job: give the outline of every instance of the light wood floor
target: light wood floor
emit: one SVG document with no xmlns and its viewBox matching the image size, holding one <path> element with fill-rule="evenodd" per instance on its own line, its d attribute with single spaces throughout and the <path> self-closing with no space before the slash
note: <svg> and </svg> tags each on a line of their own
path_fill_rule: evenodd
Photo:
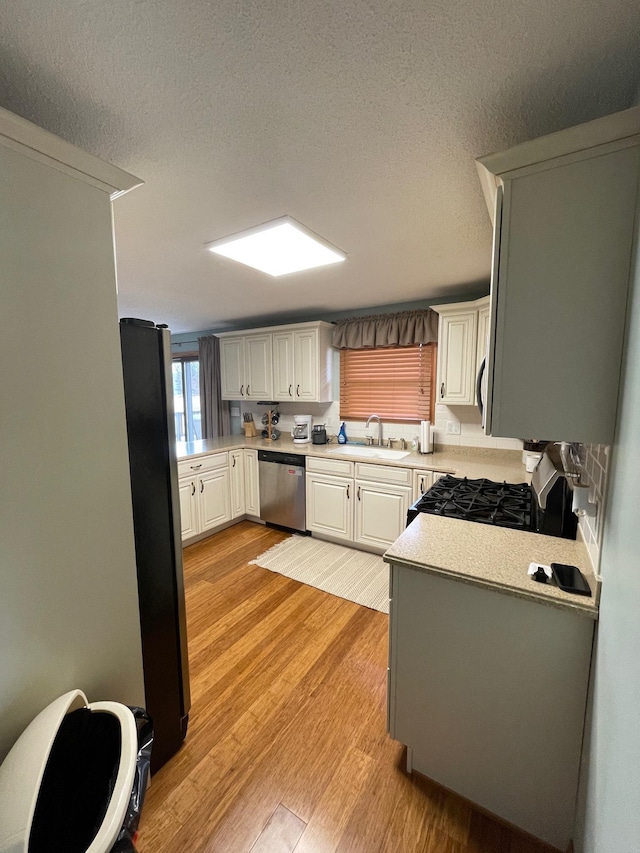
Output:
<svg viewBox="0 0 640 853">
<path fill-rule="evenodd" d="M 247 563 L 287 535 L 246 521 L 184 550 L 193 704 L 185 747 L 154 777 L 145 802 L 138 845 L 140 853 L 246 853 L 348 853 L 539 853 L 547 849 L 515 834 L 420 777 L 410 777 L 403 771 L 404 749 L 385 734 L 388 617 Z"/>
</svg>

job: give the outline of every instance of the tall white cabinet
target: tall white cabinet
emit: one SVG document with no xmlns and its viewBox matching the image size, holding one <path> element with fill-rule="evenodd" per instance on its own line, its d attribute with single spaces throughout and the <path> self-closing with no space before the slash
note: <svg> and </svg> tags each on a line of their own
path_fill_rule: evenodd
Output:
<svg viewBox="0 0 640 853">
<path fill-rule="evenodd" d="M 127 442 L 117 309 L 111 199 L 135 187 L 141 181 L 11 114 L 0 109 L 0 204 L 3 210 L 0 229 L 0 345 L 2 369 L 2 416 L 0 420 L 0 532 L 3 584 L 0 605 L 0 760 L 33 717 L 56 696 L 80 686 L 92 700 L 111 699 L 144 706 L 144 695 Z"/>
</svg>

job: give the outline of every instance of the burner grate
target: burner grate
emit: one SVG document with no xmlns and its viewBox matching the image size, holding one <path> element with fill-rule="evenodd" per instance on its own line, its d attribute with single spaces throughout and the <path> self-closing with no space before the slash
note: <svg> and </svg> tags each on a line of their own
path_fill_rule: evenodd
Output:
<svg viewBox="0 0 640 853">
<path fill-rule="evenodd" d="M 461 479 L 448 475 L 439 479 L 412 507 L 412 519 L 419 511 L 449 517 L 526 530 L 532 529 L 532 498 L 530 486 L 525 483 L 519 484 L 499 483 L 485 479 Z"/>
</svg>

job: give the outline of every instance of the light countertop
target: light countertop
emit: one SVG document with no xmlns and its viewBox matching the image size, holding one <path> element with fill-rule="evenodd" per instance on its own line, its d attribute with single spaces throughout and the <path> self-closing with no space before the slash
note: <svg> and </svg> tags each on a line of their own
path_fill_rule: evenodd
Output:
<svg viewBox="0 0 640 853">
<path fill-rule="evenodd" d="M 243 435 L 233 435 L 220 438 L 186 443 L 179 441 L 177 454 L 179 460 L 223 451 L 243 448 L 295 453 L 309 456 L 347 459 L 355 462 L 438 471 L 472 479 L 484 477 L 499 482 L 521 483 L 530 481 L 531 475 L 526 473 L 521 452 L 517 450 L 500 450 L 488 448 L 458 447 L 438 449 L 433 454 L 421 454 L 412 451 L 402 459 L 365 458 L 356 455 L 350 456 L 346 451 L 335 457 L 330 451 L 339 446 L 334 443 L 324 445 L 296 444 L 287 436 L 283 436 L 278 441 L 272 442 L 260 437 L 247 438 Z"/>
<path fill-rule="evenodd" d="M 570 540 L 495 526 L 421 513 L 405 530 L 384 555 L 385 561 L 515 596 L 551 606 L 572 610 L 597 620 L 598 610 L 599 586 L 594 577 L 586 546 L 581 540 Z M 531 561 L 548 565 L 552 562 L 565 563 L 577 566 L 585 576 L 593 593 L 592 597 L 567 594 L 551 583 L 543 584 L 535 581 L 526 573 Z"/>
</svg>

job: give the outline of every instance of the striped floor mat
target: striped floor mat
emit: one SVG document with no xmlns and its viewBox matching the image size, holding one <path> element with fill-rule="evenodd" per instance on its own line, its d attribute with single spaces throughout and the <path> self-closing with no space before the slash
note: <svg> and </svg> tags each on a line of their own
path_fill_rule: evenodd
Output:
<svg viewBox="0 0 640 853">
<path fill-rule="evenodd" d="M 286 576 L 330 593 L 384 613 L 389 613 L 389 566 L 383 562 L 382 557 L 309 537 L 294 536 L 270 548 L 251 563 Z"/>
</svg>

